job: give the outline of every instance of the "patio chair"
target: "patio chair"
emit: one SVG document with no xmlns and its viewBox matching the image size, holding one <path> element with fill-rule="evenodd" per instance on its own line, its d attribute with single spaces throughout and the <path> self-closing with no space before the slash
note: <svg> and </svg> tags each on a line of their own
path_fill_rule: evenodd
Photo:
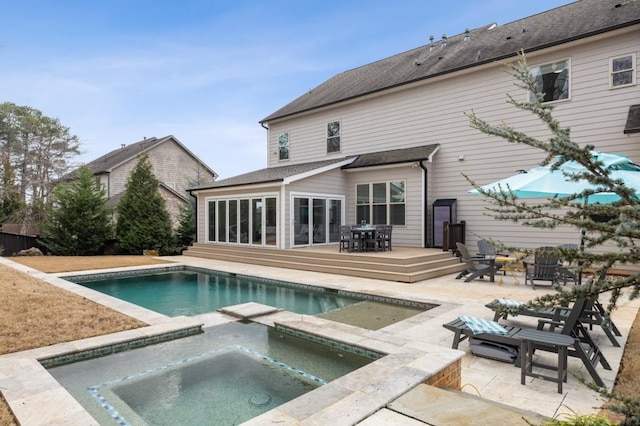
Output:
<svg viewBox="0 0 640 426">
<path fill-rule="evenodd" d="M 525 268 L 525 286 L 528 282 L 534 290 L 537 282 L 544 281 L 550 282 L 552 286 L 558 285 L 562 272 L 559 257 L 554 247 L 541 247 L 536 249 L 533 262 L 522 260 Z"/>
<path fill-rule="evenodd" d="M 466 245 L 459 242 L 456 242 L 457 248 L 461 255 L 461 261 L 466 263 L 466 269 L 458 274 L 455 279 L 459 279 L 465 277 L 465 282 L 469 282 L 478 277 L 482 278 L 486 275 L 493 276 L 494 272 L 492 265 L 483 262 L 487 262 L 486 256 L 472 256 L 469 251 Z"/>
<path fill-rule="evenodd" d="M 620 344 L 615 337 L 622 335 L 612 320 L 604 321 L 604 314 L 605 310 L 597 298 L 588 298 L 580 321 L 584 324 L 589 326 L 589 330 L 592 330 L 593 325 L 599 325 L 610 341 L 613 346 L 620 347 Z M 541 309 L 526 309 L 518 313 L 517 315 L 561 321 L 567 318 L 571 310 L 568 306 L 558 306 Z M 506 306 L 513 306 L 523 303 L 515 301 L 503 299 L 495 299 L 484 306 L 494 311 L 494 321 L 508 318 L 508 313 L 501 309 Z"/>
<path fill-rule="evenodd" d="M 478 240 L 477 244 L 478 248 L 478 256 L 502 256 L 507 257 L 510 255 L 507 253 L 498 253 L 495 246 L 486 240 Z M 503 263 L 496 261 L 495 264 L 495 269 L 497 273 L 504 265 Z"/>
<path fill-rule="evenodd" d="M 376 225 L 374 230 L 368 233 L 364 241 L 367 251 L 373 251 L 375 252 L 380 251 L 384 251 L 384 225 Z"/>
<path fill-rule="evenodd" d="M 392 251 L 392 244 L 391 240 L 392 236 L 392 232 L 393 226 L 391 225 L 384 225 L 383 228 L 383 232 L 381 241 L 383 249 L 383 251 L 387 250 Z"/>
<path fill-rule="evenodd" d="M 575 272 L 575 266 L 570 261 L 566 261 L 561 258 L 558 262 L 564 267 L 560 269 L 561 274 L 559 278 L 565 286 L 568 282 L 572 282 L 574 284 L 578 284 L 578 277 Z M 573 243 L 569 243 L 560 245 L 559 248 L 570 250 L 577 250 L 579 246 Z"/>
<path fill-rule="evenodd" d="M 355 242 L 352 236 L 351 227 L 347 225 L 341 225 L 340 228 L 340 240 L 339 251 L 342 252 L 345 248 L 349 252 L 353 251 L 355 247 Z"/>
<path fill-rule="evenodd" d="M 472 329 L 463 319 L 459 318 L 443 325 L 443 327 L 454 332 L 452 349 L 458 349 L 459 343 L 471 337 L 484 341 L 514 347 L 524 347 L 523 340 L 533 343 L 533 349 L 557 353 L 561 346 L 565 346 L 568 356 L 580 358 L 597 386 L 603 387 L 604 383 L 595 368 L 600 364 L 605 370 L 611 370 L 611 367 L 598 346 L 580 320 L 587 306 L 587 299 L 578 299 L 572 306 L 568 315 L 564 321 L 557 321 L 540 319 L 537 328 L 503 325 L 501 333 L 496 333 L 492 330 L 480 331 Z M 539 365 L 534 366 L 552 369 L 562 367 L 560 358 L 557 366 Z M 515 361 L 516 366 L 521 366 L 523 353 L 519 353 Z M 558 334 L 571 337 L 573 340 L 557 338 Z M 531 359 L 527 361 L 529 371 L 531 366 Z M 566 380 L 566 373 L 558 373 Z M 560 392 L 562 383 L 558 383 Z M 528 371 L 527 375 L 534 374 Z M 541 377 L 551 380 L 557 380 Z"/>
</svg>

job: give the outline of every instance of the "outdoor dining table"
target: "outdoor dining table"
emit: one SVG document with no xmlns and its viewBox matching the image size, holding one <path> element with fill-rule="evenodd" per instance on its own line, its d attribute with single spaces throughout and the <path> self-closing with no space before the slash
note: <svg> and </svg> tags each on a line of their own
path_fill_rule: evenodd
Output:
<svg viewBox="0 0 640 426">
<path fill-rule="evenodd" d="M 351 228 L 351 232 L 353 240 L 357 241 L 357 245 L 356 250 L 362 252 L 367 251 L 365 240 L 369 238 L 373 238 L 377 227 L 369 225 L 363 226 L 359 226 L 355 226 Z"/>
</svg>

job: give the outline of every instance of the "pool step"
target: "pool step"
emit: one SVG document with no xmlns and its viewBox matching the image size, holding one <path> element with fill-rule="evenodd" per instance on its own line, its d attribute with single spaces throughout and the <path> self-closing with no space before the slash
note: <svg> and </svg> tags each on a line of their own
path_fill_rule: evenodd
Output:
<svg viewBox="0 0 640 426">
<path fill-rule="evenodd" d="M 464 265 L 450 253 L 437 249 L 394 248 L 393 252 L 363 253 L 354 253 L 338 252 L 337 248 L 309 249 L 288 249 L 284 250 L 265 248 L 207 244 L 196 243 L 183 253 L 183 255 L 243 263 L 352 276 L 410 283 L 446 275 L 452 275 L 464 270 Z"/>
</svg>

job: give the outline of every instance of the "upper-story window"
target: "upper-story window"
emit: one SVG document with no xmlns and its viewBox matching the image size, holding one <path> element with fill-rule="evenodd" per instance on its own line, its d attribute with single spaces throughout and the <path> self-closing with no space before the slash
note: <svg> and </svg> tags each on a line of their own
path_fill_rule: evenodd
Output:
<svg viewBox="0 0 640 426">
<path fill-rule="evenodd" d="M 341 136 L 340 121 L 335 121 L 327 124 L 327 153 L 340 152 L 341 150 Z"/>
<path fill-rule="evenodd" d="M 569 59 L 537 66 L 530 68 L 530 72 L 536 84 L 536 88 L 539 93 L 543 94 L 543 102 L 550 102 L 569 99 L 570 95 L 570 83 L 569 79 L 570 63 Z M 533 102 L 533 94 L 531 93 L 530 98 Z"/>
<path fill-rule="evenodd" d="M 289 136 L 288 132 L 284 132 L 279 134 L 278 141 L 278 146 L 279 160 L 285 160 L 289 159 Z"/>
<path fill-rule="evenodd" d="M 636 85 L 636 72 L 635 68 L 636 60 L 635 53 L 617 57 L 615 57 L 610 59 L 610 88 L 615 88 Z"/>
</svg>

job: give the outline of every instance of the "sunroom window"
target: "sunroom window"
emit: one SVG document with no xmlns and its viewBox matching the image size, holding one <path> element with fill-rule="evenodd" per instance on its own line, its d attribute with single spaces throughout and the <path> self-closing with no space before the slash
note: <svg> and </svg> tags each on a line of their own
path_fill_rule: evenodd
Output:
<svg viewBox="0 0 640 426">
<path fill-rule="evenodd" d="M 636 74 L 635 65 L 636 61 L 635 54 L 627 55 L 616 57 L 610 59 L 610 88 L 616 88 L 636 85 Z"/>
<path fill-rule="evenodd" d="M 568 59 L 559 61 L 530 68 L 530 72 L 535 82 L 537 91 L 543 95 L 543 102 L 550 102 L 569 99 L 570 95 L 570 83 L 569 78 L 570 64 Z M 533 93 L 530 93 L 530 101 L 534 101 Z"/>
</svg>

